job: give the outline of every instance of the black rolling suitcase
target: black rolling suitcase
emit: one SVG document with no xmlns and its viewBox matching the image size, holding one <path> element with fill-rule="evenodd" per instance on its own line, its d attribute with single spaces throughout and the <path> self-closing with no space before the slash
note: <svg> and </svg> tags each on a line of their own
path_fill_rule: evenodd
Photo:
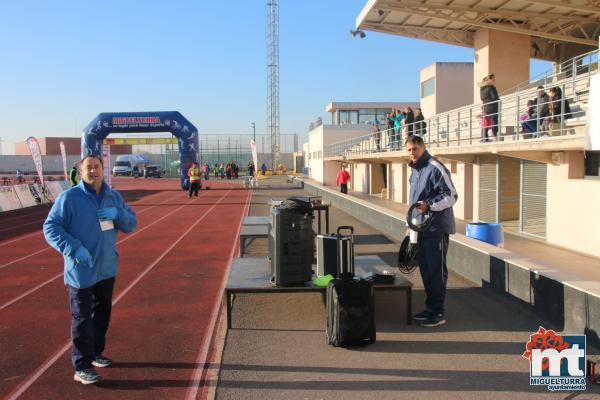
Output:
<svg viewBox="0 0 600 400">
<path fill-rule="evenodd" d="M 327 288 L 327 318 L 326 337 L 328 344 L 338 347 L 347 347 L 374 343 L 376 339 L 376 334 L 374 314 L 374 300 L 372 283 L 362 279 L 356 279 L 352 274 L 344 273 L 341 278 L 330 281 Z"/>
</svg>

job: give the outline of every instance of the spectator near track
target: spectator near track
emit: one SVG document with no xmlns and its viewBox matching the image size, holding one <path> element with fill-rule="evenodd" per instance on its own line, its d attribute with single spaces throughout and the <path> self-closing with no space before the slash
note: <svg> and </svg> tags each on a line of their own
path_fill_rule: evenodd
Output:
<svg viewBox="0 0 600 400">
<path fill-rule="evenodd" d="M 191 200 L 192 194 L 193 192 L 196 198 L 197 196 L 198 198 L 198 192 L 200 188 L 200 170 L 196 162 L 193 162 L 192 166 L 188 171 L 188 175 L 190 183 L 189 192 L 189 197 Z"/>
<path fill-rule="evenodd" d="M 446 323 L 444 306 L 447 282 L 447 271 L 446 258 L 449 241 L 449 234 L 455 234 L 455 224 L 452 206 L 456 203 L 458 196 L 451 180 L 449 171 L 440 161 L 434 158 L 427 152 L 422 138 L 414 134 L 407 139 L 406 144 L 412 170 L 410 178 L 410 204 L 419 203 L 418 210 L 423 213 L 430 212 L 430 224 L 426 230 L 418 233 L 417 239 L 419 267 L 426 294 L 426 310 L 414 316 L 415 320 L 420 321 L 422 326 L 432 327 Z"/>
<path fill-rule="evenodd" d="M 64 281 L 67 287 L 71 310 L 72 365 L 75 370 L 74 380 L 86 384 L 98 382 L 102 379 L 93 367 L 109 367 L 113 361 L 103 355 L 105 347 L 105 338 L 110 320 L 113 288 L 118 268 L 118 258 L 116 250 L 117 231 L 132 232 L 137 224 L 136 216 L 124 201 L 120 194 L 103 182 L 103 167 L 102 160 L 93 156 L 89 156 L 81 161 L 81 179 L 78 185 L 60 194 L 49 213 L 43 227 L 46 241 L 64 256 Z"/>
<path fill-rule="evenodd" d="M 342 165 L 340 170 L 337 175 L 336 180 L 336 185 L 340 186 L 341 193 L 347 194 L 348 190 L 348 182 L 350 181 L 351 177 L 348 171 L 345 170 L 345 165 Z"/>
<path fill-rule="evenodd" d="M 74 164 L 70 172 L 70 181 L 71 187 L 77 186 L 79 182 L 79 178 L 78 173 L 77 164 Z"/>
</svg>

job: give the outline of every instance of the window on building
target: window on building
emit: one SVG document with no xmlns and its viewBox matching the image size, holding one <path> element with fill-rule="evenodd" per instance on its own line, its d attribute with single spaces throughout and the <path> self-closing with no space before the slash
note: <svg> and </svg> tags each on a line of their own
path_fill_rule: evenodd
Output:
<svg viewBox="0 0 600 400">
<path fill-rule="evenodd" d="M 347 111 L 339 111 L 339 125 L 345 125 L 349 124 L 349 120 L 348 113 Z"/>
<path fill-rule="evenodd" d="M 435 93 L 435 78 L 431 78 L 421 83 L 421 96 L 422 98 L 427 96 L 432 95 Z"/>
<path fill-rule="evenodd" d="M 358 124 L 358 111 L 348 111 L 349 119 L 349 123 L 352 124 Z"/>
<path fill-rule="evenodd" d="M 374 121 L 376 117 L 376 110 L 374 109 L 360 109 L 359 112 L 359 116 L 358 123 L 361 124 L 366 124 L 374 122 Z"/>
<path fill-rule="evenodd" d="M 600 151 L 585 152 L 585 175 L 592 177 L 600 177 Z"/>
<path fill-rule="evenodd" d="M 387 122 L 386 118 L 386 114 L 390 113 L 393 110 L 390 108 L 386 108 L 388 109 L 378 109 L 377 112 L 377 118 L 380 123 L 384 123 Z"/>
</svg>

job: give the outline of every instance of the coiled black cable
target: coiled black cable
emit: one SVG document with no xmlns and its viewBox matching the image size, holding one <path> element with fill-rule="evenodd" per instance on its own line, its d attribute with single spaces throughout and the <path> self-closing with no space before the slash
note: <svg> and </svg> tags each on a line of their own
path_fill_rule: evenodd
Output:
<svg viewBox="0 0 600 400">
<path fill-rule="evenodd" d="M 418 266 L 418 249 L 417 244 L 410 243 L 410 237 L 407 235 L 402 242 L 399 250 L 398 257 L 398 268 L 401 273 L 407 274 L 411 274 Z"/>
<path fill-rule="evenodd" d="M 405 274 L 411 274 L 418 266 L 418 247 L 416 243 L 410 243 L 410 235 L 407 235 L 402 242 L 398 254 L 398 269 Z M 423 215 L 424 221 L 418 225 L 416 218 L 412 217 L 414 210 L 419 206 L 419 202 L 416 202 L 409 207 L 406 220 L 409 227 L 412 231 L 419 232 L 425 231 L 429 226 L 431 222 L 430 213 L 428 212 Z"/>
</svg>

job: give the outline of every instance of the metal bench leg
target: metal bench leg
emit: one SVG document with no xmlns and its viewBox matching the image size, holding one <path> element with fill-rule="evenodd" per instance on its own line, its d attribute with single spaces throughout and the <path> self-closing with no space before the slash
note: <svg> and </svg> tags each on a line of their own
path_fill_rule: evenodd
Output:
<svg viewBox="0 0 600 400">
<path fill-rule="evenodd" d="M 226 300 L 227 320 L 227 330 L 231 329 L 232 321 L 231 312 L 232 314 L 232 307 L 231 294 L 230 292 L 226 290 L 225 292 Z"/>
<path fill-rule="evenodd" d="M 246 238 L 242 236 L 241 238 L 240 236 L 240 257 L 244 257 L 243 256 L 245 252 L 245 246 Z"/>
<path fill-rule="evenodd" d="M 406 304 L 407 304 L 406 308 L 407 320 L 407 324 L 410 325 L 412 324 L 412 288 L 408 288 L 406 292 L 406 300 L 407 300 Z"/>
</svg>

